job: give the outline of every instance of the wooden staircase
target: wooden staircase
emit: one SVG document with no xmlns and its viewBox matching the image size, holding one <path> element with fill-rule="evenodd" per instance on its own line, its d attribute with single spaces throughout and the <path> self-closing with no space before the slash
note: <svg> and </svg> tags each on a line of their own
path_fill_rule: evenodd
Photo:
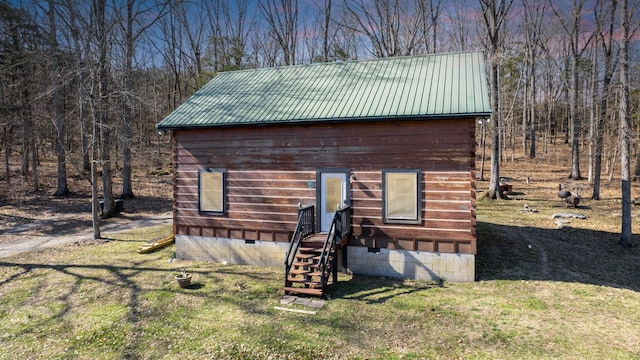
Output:
<svg viewBox="0 0 640 360">
<path fill-rule="evenodd" d="M 325 295 L 326 288 L 330 275 L 333 275 L 332 280 L 337 283 L 337 251 L 340 246 L 345 245 L 350 232 L 351 224 L 351 208 L 346 206 L 336 211 L 330 229 L 327 233 L 315 233 L 315 213 L 313 205 L 298 209 L 298 222 L 291 241 L 289 250 L 287 252 L 285 262 L 285 284 L 283 289 L 286 294 L 297 294 L 322 297 Z"/>
<path fill-rule="evenodd" d="M 335 254 L 335 250 L 332 248 L 328 257 L 328 265 L 322 270 L 320 261 L 322 254 L 324 242 L 327 236 L 327 233 L 317 233 L 306 238 L 302 241 L 295 258 L 286 280 L 286 285 L 283 289 L 287 295 L 294 293 L 322 297 L 324 285 L 323 281 L 328 278 L 331 273 Z"/>
</svg>

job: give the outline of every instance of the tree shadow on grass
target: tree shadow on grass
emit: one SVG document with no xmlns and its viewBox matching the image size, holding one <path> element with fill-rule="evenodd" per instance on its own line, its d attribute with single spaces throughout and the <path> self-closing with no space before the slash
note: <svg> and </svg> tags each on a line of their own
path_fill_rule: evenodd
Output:
<svg viewBox="0 0 640 360">
<path fill-rule="evenodd" d="M 620 235 L 615 233 L 567 227 L 560 229 L 551 229 L 502 225 L 478 222 L 477 230 L 478 242 L 478 253 L 476 261 L 478 280 L 535 280 L 584 283 L 640 291 L 640 262 L 638 258 L 639 251 L 637 247 L 625 249 L 618 245 Z M 639 243 L 637 234 L 634 238 L 635 245 Z"/>
<path fill-rule="evenodd" d="M 69 277 L 60 283 L 54 284 L 44 281 L 39 281 L 29 291 L 30 299 L 41 299 L 32 301 L 50 301 L 59 303 L 63 306 L 54 307 L 55 311 L 39 319 L 34 317 L 29 325 L 14 335 L 18 337 L 27 336 L 62 322 L 75 306 L 81 307 L 86 306 L 86 301 L 93 301 L 82 298 L 78 304 L 78 295 L 84 297 L 83 293 L 87 291 L 87 283 L 90 288 L 89 293 L 94 293 L 96 283 L 99 289 L 108 289 L 110 301 L 121 298 L 128 311 L 125 316 L 124 323 L 113 323 L 117 327 L 125 327 L 132 334 L 139 333 L 144 325 L 144 317 L 155 316 L 162 318 L 162 314 L 149 313 L 150 309 L 145 309 L 146 294 L 157 291 L 166 292 L 182 293 L 191 296 L 202 296 L 201 292 L 195 291 L 205 287 L 204 283 L 193 283 L 186 293 L 170 280 L 177 273 L 177 269 L 148 266 L 155 260 L 150 259 L 134 262 L 127 266 L 121 266 L 97 264 L 52 264 L 20 262 L 0 262 L 0 268 L 11 269 L 4 278 L 0 278 L 0 289 L 12 282 L 19 281 L 30 274 L 36 277 L 42 277 L 42 271 L 53 271 Z M 122 353 L 123 358 L 139 358 L 144 347 L 144 340 L 135 336 L 127 336 Z M 139 275 L 144 272 L 151 272 L 158 281 L 154 284 L 150 284 L 140 280 Z M 45 287 L 55 287 L 55 297 L 51 297 L 51 290 Z M 152 307 L 152 311 L 164 311 L 161 307 L 156 309 Z M 209 274 L 204 270 L 200 276 L 205 277 Z M 72 342 L 69 351 L 74 350 Z M 96 304 L 100 303 L 101 299 L 96 299 Z"/>
<path fill-rule="evenodd" d="M 417 292 L 424 291 L 438 287 L 442 287 L 442 284 L 422 281 L 416 281 L 401 279 L 354 274 L 350 280 L 346 281 L 339 281 L 336 283 L 332 283 L 327 286 L 327 298 L 333 298 L 350 299 L 364 302 L 368 304 L 379 304 L 384 303 L 393 298 Z"/>
<path fill-rule="evenodd" d="M 195 281 L 186 289 L 180 288 L 173 278 L 183 267 L 167 268 L 154 266 L 155 257 L 122 265 L 66 263 L 62 264 L 10 261 L 0 262 L 0 269 L 8 269 L 0 279 L 0 292 L 8 285 L 29 276 L 40 279 L 31 287 L 26 302 L 51 302 L 57 305 L 43 308 L 42 316 L 30 316 L 29 325 L 17 330 L 10 336 L 18 338 L 30 337 L 49 329 L 57 329 L 74 312 L 94 311 L 104 304 L 107 308 L 115 301 L 127 308 L 122 320 L 117 319 L 99 329 L 89 327 L 76 329 L 78 333 L 69 336 L 68 354 L 78 351 L 82 353 L 87 345 L 82 343 L 84 336 L 90 339 L 93 330 L 108 338 L 125 337 L 124 343 L 117 351 L 121 358 L 133 359 L 144 358 L 150 341 L 136 334 L 144 334 L 150 324 L 161 324 L 166 321 L 166 327 L 181 326 L 180 322 L 189 322 L 191 313 L 195 316 L 194 321 L 198 322 L 198 309 L 190 307 L 190 303 L 212 306 L 219 304 L 236 309 L 248 319 L 254 316 L 273 317 L 269 304 L 273 293 L 261 286 L 264 281 L 259 281 L 251 270 L 244 274 L 241 266 L 234 274 L 220 274 L 214 266 L 187 270 L 195 276 Z M 165 304 L 173 304 L 173 310 L 185 314 L 175 324 L 168 320 L 166 311 L 171 311 Z M 187 297 L 186 300 L 169 300 L 170 296 Z M 172 338 L 164 338 L 165 346 L 172 345 Z M 61 277 L 46 275 L 52 271 L 64 275 Z M 238 281 L 247 285 L 238 289 Z M 259 331 L 249 325 L 246 330 Z M 157 301 L 153 299 L 169 299 Z"/>
</svg>

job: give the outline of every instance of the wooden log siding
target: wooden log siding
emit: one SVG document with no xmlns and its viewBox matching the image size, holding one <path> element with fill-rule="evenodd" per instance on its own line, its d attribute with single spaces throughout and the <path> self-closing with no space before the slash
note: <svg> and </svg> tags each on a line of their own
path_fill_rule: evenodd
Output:
<svg viewBox="0 0 640 360">
<path fill-rule="evenodd" d="M 349 245 L 384 248 L 453 253 L 476 254 L 475 219 L 475 119 L 456 120 L 384 121 L 353 123 L 174 130 L 174 224 L 176 233 L 200 236 L 216 236 L 252 240 L 289 241 L 296 222 L 298 205 L 316 204 L 316 188 L 308 188 L 309 181 L 315 182 L 317 168 L 349 168 L 354 178 L 351 188 L 353 215 L 353 235 Z M 382 169 L 420 168 L 422 172 L 422 225 L 386 224 L 382 223 Z M 204 168 L 227 168 L 227 216 L 198 214 L 198 170 Z"/>
<path fill-rule="evenodd" d="M 371 172 L 354 172 L 354 181 L 352 188 L 353 223 L 352 227 L 354 238 L 350 241 L 350 245 L 383 248 L 428 251 L 433 252 L 476 253 L 475 228 L 475 195 L 474 172 L 422 172 L 422 225 L 384 224 L 382 220 L 382 171 Z"/>
</svg>

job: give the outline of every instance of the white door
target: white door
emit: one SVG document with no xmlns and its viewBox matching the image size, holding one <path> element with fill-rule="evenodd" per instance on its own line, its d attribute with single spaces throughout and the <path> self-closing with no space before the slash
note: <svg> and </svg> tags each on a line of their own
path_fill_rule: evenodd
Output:
<svg viewBox="0 0 640 360">
<path fill-rule="evenodd" d="M 329 231 L 334 215 L 336 210 L 347 204 L 347 173 L 332 173 L 328 172 L 320 174 L 320 204 L 319 208 L 320 214 L 320 231 L 325 232 Z"/>
</svg>

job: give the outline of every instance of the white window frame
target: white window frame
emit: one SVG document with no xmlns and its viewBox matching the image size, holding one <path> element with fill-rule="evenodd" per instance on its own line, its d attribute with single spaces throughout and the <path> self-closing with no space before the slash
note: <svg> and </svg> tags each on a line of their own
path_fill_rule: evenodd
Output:
<svg viewBox="0 0 640 360">
<path fill-rule="evenodd" d="M 219 215 L 225 215 L 227 211 L 226 194 L 227 190 L 226 181 L 226 169 L 207 168 L 205 169 L 200 169 L 198 173 L 198 209 L 200 213 Z M 207 178 L 212 174 L 216 174 L 220 183 L 220 188 L 211 190 L 206 187 L 213 184 L 207 184 Z M 219 198 L 215 200 L 220 204 L 217 206 L 212 206 L 212 204 L 208 204 L 206 200 L 205 192 L 214 193 L 218 193 Z"/>
<path fill-rule="evenodd" d="M 422 178 L 420 169 L 382 169 L 382 196 L 383 204 L 382 211 L 384 223 L 413 224 L 422 224 Z M 393 178 L 398 175 L 408 175 L 415 179 L 415 193 L 413 197 L 415 209 L 415 214 L 396 215 L 388 213 L 391 207 L 392 209 L 389 190 L 395 183 Z M 407 199 L 406 193 L 404 198 Z"/>
</svg>

